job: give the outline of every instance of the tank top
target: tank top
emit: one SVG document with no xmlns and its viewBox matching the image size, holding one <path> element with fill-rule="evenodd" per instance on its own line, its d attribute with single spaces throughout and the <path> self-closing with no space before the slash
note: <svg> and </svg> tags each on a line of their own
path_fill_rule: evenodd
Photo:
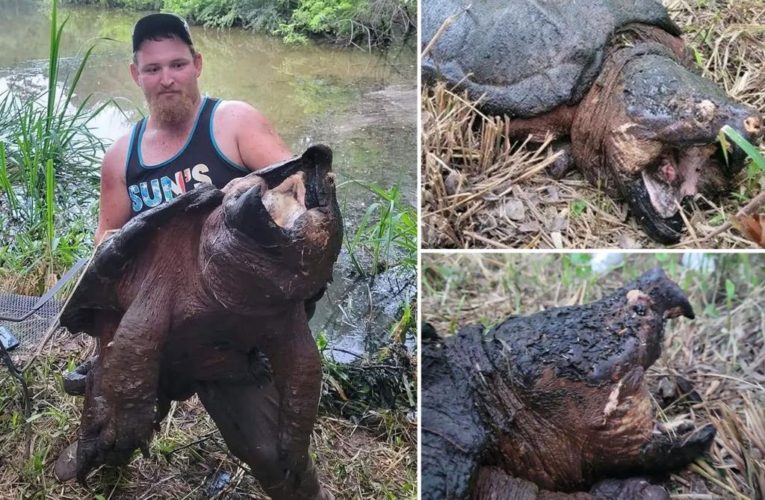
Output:
<svg viewBox="0 0 765 500">
<path fill-rule="evenodd" d="M 134 127 L 131 135 L 126 162 L 126 184 L 132 211 L 131 217 L 172 199 L 194 188 L 201 183 L 210 183 L 219 188 L 224 187 L 230 180 L 247 175 L 250 171 L 246 168 L 233 162 L 222 153 L 213 136 L 212 123 L 214 112 L 221 100 L 204 97 L 191 131 L 184 145 L 176 155 L 160 164 L 148 165 L 143 162 L 141 144 L 147 118 L 140 120 Z"/>
</svg>

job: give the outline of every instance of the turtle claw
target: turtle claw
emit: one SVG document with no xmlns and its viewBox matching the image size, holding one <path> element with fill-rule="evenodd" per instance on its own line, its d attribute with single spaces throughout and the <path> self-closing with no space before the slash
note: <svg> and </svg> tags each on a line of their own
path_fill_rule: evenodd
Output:
<svg viewBox="0 0 765 500">
<path fill-rule="evenodd" d="M 135 404 L 129 408 L 116 408 L 108 403 L 103 397 L 95 397 L 91 408 L 84 411 L 77 450 L 77 480 L 82 483 L 91 470 L 103 464 L 120 466 L 129 463 L 135 449 L 140 449 L 145 457 L 150 457 L 148 443 L 152 436 L 155 413 L 153 404 Z"/>
<path fill-rule="evenodd" d="M 715 438 L 716 431 L 713 425 L 709 424 L 694 430 L 687 435 L 674 437 L 666 434 L 661 434 L 655 437 L 641 449 L 641 462 L 645 471 L 651 473 L 662 473 L 683 467 L 692 462 L 708 450 Z"/>
<path fill-rule="evenodd" d="M 653 500 L 669 500 L 670 497 L 666 490 L 660 486 L 654 485 L 642 478 L 631 478 L 629 479 L 610 479 L 599 482 L 590 489 L 590 494 L 597 500 L 628 500 L 632 499 Z"/>
<path fill-rule="evenodd" d="M 94 356 L 79 365 L 73 370 L 64 374 L 63 379 L 63 387 L 65 392 L 70 395 L 77 396 L 81 396 L 85 394 L 86 390 L 86 386 L 87 376 L 97 361 L 97 356 Z"/>
</svg>

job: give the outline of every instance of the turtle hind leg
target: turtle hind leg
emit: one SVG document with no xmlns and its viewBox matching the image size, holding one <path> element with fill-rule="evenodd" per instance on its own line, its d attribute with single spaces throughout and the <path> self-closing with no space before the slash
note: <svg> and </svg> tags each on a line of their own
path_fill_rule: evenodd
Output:
<svg viewBox="0 0 765 500">
<path fill-rule="evenodd" d="M 283 459 L 279 451 L 279 436 L 281 432 L 279 425 L 279 393 L 274 384 L 270 383 L 260 388 L 253 384 L 238 385 L 216 382 L 199 382 L 197 389 L 199 397 L 208 412 L 215 422 L 231 452 L 237 457 L 249 465 L 253 474 L 267 493 L 276 500 L 292 499 L 297 500 L 307 499 L 328 500 L 334 497 L 328 492 L 320 487 L 316 470 L 306 447 L 296 466 L 287 468 L 283 466 Z"/>
</svg>

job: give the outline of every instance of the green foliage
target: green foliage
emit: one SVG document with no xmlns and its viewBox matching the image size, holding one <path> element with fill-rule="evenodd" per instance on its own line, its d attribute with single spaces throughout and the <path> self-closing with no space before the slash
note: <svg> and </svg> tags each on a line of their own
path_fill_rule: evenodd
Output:
<svg viewBox="0 0 765 500">
<path fill-rule="evenodd" d="M 328 37 L 342 43 L 362 45 L 369 47 L 399 42 L 415 31 L 417 2 L 413 0 L 192 0 L 71 0 L 73 3 L 84 4 L 96 3 L 104 6 L 126 8 L 136 10 L 159 10 L 179 14 L 193 23 L 213 27 L 227 27 L 236 26 L 279 35 L 289 42 L 304 43 L 312 36 Z"/>
<path fill-rule="evenodd" d="M 758 149 L 741 135 L 738 131 L 727 125 L 724 125 L 721 130 L 718 137 L 726 163 L 728 161 L 727 157 L 728 145 L 727 139 L 729 139 L 739 146 L 747 155 L 749 160 L 746 170 L 749 190 L 758 191 L 765 188 L 765 159 Z"/>
<path fill-rule="evenodd" d="M 66 249 L 78 254 L 86 253 L 88 245 L 75 247 L 70 245 L 58 246 L 63 237 L 56 232 L 62 226 L 69 226 L 79 217 L 86 215 L 76 210 L 91 199 L 96 188 L 83 190 L 83 180 L 95 179 L 96 155 L 104 150 L 103 144 L 89 131 L 88 124 L 108 103 L 104 103 L 92 111 L 86 111 L 91 99 L 89 95 L 75 109 L 72 99 L 94 46 L 86 50 L 74 74 L 66 76 L 59 90 L 59 51 L 66 20 L 58 26 L 56 2 L 52 2 L 50 44 L 47 89 L 21 98 L 10 92 L 0 96 L 0 137 L 8 139 L 0 147 L 0 203 L 5 206 L 2 243 L 7 246 L 0 247 L 0 263 L 4 269 L 29 269 L 44 258 L 47 269 L 58 268 L 62 264 L 55 259 Z M 64 227 L 63 234 L 68 242 L 84 243 L 83 237 L 71 236 L 69 228 Z M 62 256 L 67 265 L 74 261 L 75 255 Z"/>
<path fill-rule="evenodd" d="M 359 10 L 367 5 L 365 0 L 300 0 L 298 8 L 293 11 L 289 25 L 294 29 L 317 34 L 334 32 L 339 33 L 345 33 L 349 28 L 349 24 Z"/>
<path fill-rule="evenodd" d="M 216 0 L 212 1 L 202 0 L 165 0 L 162 10 L 165 12 L 171 12 L 182 16 L 197 24 L 201 24 L 214 27 L 229 27 L 235 24 L 238 16 L 236 8 L 237 0 Z"/>
<path fill-rule="evenodd" d="M 586 212 L 587 204 L 584 200 L 578 199 L 572 202 L 570 210 L 571 216 L 575 218 L 580 216 Z"/>
<path fill-rule="evenodd" d="M 356 272 L 363 275 L 375 275 L 381 270 L 400 265 L 414 270 L 417 266 L 417 233 L 416 210 L 402 202 L 400 188 L 396 185 L 386 190 L 376 185 L 358 183 L 373 193 L 378 199 L 370 205 L 356 226 L 355 233 L 345 235 L 344 244 Z"/>
<path fill-rule="evenodd" d="M 63 3 L 76 4 L 97 5 L 102 7 L 113 8 L 120 7 L 135 10 L 159 10 L 162 6 L 164 0 L 64 0 Z"/>
</svg>

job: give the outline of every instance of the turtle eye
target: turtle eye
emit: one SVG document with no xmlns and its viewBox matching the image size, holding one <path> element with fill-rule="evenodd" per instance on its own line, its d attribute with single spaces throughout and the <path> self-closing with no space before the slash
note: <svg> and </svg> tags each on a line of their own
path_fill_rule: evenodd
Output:
<svg viewBox="0 0 765 500">
<path fill-rule="evenodd" d="M 647 308 L 646 308 L 645 304 L 639 303 L 634 306 L 633 309 L 637 315 L 641 316 L 645 316 L 647 312 Z"/>
<path fill-rule="evenodd" d="M 712 101 L 706 99 L 696 104 L 695 109 L 694 115 L 696 120 L 700 123 L 705 123 L 710 121 L 714 118 L 716 106 Z"/>
</svg>

